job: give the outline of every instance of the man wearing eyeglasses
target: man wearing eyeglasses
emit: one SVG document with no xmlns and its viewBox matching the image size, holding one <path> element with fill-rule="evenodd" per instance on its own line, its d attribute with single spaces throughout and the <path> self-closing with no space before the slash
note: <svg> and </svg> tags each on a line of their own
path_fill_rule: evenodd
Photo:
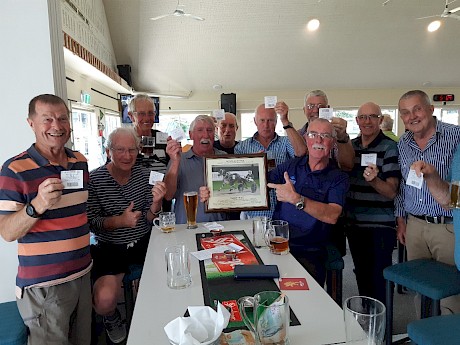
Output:
<svg viewBox="0 0 460 345">
<path fill-rule="evenodd" d="M 314 278 L 321 286 L 325 283 L 327 253 L 326 246 L 330 241 L 330 234 L 333 226 L 337 221 L 343 209 L 348 188 L 348 177 L 346 173 L 337 168 L 336 164 L 330 160 L 330 153 L 336 140 L 333 126 L 327 119 L 315 119 L 311 123 L 306 134 L 308 154 L 304 156 L 289 160 L 269 172 L 268 179 L 268 187 L 273 188 L 276 192 L 277 203 L 272 218 L 289 221 L 290 236 L 289 243 L 291 253 Z"/>
<path fill-rule="evenodd" d="M 347 195 L 346 210 L 346 225 L 345 230 L 354 264 L 359 294 L 375 298 L 385 303 L 385 281 L 383 275 L 383 269 L 392 264 L 392 254 L 396 240 L 394 208 L 393 200 L 397 194 L 400 177 L 397 146 L 396 142 L 384 135 L 379 126 L 383 120 L 380 107 L 376 103 L 368 102 L 359 107 L 356 120 L 360 130 L 360 136 L 352 140 L 355 157 L 354 166 L 350 174 L 350 189 Z"/>
<path fill-rule="evenodd" d="M 427 183 L 422 180 L 418 188 L 414 186 L 414 178 L 409 176 L 411 167 L 416 161 L 422 161 L 433 166 L 438 172 L 441 179 L 448 180 L 452 172 L 451 163 L 460 140 L 460 127 L 439 121 L 433 115 L 434 109 L 427 94 L 420 90 L 411 90 L 401 96 L 398 106 L 400 115 L 407 131 L 402 135 L 398 143 L 399 159 L 402 175 L 402 182 L 397 196 L 395 200 L 395 214 L 397 218 L 397 236 L 399 241 L 406 245 L 408 260 L 427 258 L 454 265 L 454 241 L 455 241 L 452 211 L 444 208 L 430 193 Z M 441 314 L 460 313 L 460 296 L 454 296 L 441 300 Z M 419 312 L 419 307 L 415 310 Z"/>
<path fill-rule="evenodd" d="M 334 148 L 332 156 L 338 161 L 339 165 L 343 170 L 348 171 L 353 168 L 354 151 L 351 145 L 349 136 L 346 131 L 347 123 L 344 119 L 333 117 L 331 121 L 337 134 L 336 147 Z M 321 90 L 314 90 L 306 94 L 303 110 L 308 122 L 298 131 L 303 137 L 308 130 L 309 123 L 314 119 L 319 118 L 319 109 L 324 108 L 328 108 L 330 107 L 326 93 Z"/>
<path fill-rule="evenodd" d="M 151 171 L 157 171 L 161 173 L 166 173 L 169 157 L 166 153 L 166 144 L 167 134 L 152 128 L 154 124 L 156 113 L 155 105 L 151 97 L 145 94 L 139 94 L 132 98 L 128 105 L 128 115 L 132 122 L 135 131 L 140 139 L 145 138 L 150 138 L 146 140 L 151 140 L 154 147 L 146 147 L 145 143 L 141 143 L 141 150 L 137 153 L 136 164 L 145 167 Z M 171 202 L 163 198 L 163 211 L 170 211 L 172 206 Z"/>
</svg>

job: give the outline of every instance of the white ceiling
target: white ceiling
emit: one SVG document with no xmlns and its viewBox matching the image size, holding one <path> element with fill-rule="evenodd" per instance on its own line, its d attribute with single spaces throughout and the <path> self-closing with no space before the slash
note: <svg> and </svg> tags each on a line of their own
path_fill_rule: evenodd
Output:
<svg viewBox="0 0 460 345">
<path fill-rule="evenodd" d="M 183 17 L 167 17 L 153 22 L 149 18 L 174 12 L 178 0 L 103 0 L 117 63 L 131 65 L 134 90 L 170 94 L 187 94 L 191 92 L 210 91 L 215 84 L 223 85 L 222 92 L 295 89 L 308 90 L 314 88 L 334 89 L 339 88 L 373 88 L 460 87 L 460 21 L 453 18 L 433 18 L 416 20 L 419 17 L 442 14 L 446 0 L 392 0 L 382 7 L 383 0 L 180 0 L 188 13 L 204 17 L 205 22 Z M 322 22 L 316 33 L 307 33 L 305 27 L 308 20 L 315 17 Z M 441 19 L 443 25 L 436 33 L 428 33 L 426 27 L 433 19 Z M 460 0 L 449 5 L 452 9 L 460 5 Z"/>
</svg>

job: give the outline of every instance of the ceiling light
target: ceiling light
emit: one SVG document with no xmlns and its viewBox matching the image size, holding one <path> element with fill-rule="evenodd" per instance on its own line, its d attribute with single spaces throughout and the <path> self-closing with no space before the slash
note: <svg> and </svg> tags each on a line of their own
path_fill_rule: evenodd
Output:
<svg viewBox="0 0 460 345">
<path fill-rule="evenodd" d="M 214 84 L 212 88 L 215 90 L 221 90 L 222 89 L 222 85 L 218 84 Z"/>
<path fill-rule="evenodd" d="M 318 19 L 313 19 L 308 22 L 307 27 L 308 31 L 312 31 L 310 32 L 316 31 L 319 27 L 320 23 Z"/>
<path fill-rule="evenodd" d="M 441 24 L 442 23 L 438 20 L 432 22 L 428 25 L 427 29 L 429 32 L 433 32 L 438 30 L 440 28 Z"/>
</svg>

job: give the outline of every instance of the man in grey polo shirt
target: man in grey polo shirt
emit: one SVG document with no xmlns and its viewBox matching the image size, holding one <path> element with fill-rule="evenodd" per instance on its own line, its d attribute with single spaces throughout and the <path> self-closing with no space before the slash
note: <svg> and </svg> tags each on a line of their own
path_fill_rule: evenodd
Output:
<svg viewBox="0 0 460 345">
<path fill-rule="evenodd" d="M 182 153 L 182 149 L 180 143 L 168 136 L 166 151 L 170 158 L 166 175 L 164 181 L 166 184 L 166 192 L 165 199 L 170 200 L 175 199 L 175 204 L 174 209 L 177 224 L 185 224 L 187 220 L 182 193 L 192 191 L 199 191 L 199 187 L 205 185 L 204 168 L 204 161 L 203 156 L 213 154 L 222 155 L 227 154 L 213 147 L 215 128 L 214 122 L 212 117 L 205 115 L 198 115 L 192 122 L 190 126 L 189 133 L 190 137 L 193 141 L 193 145 L 189 151 Z M 227 214 L 223 213 L 205 213 L 204 204 L 199 201 L 197 213 L 197 222 L 221 221 L 227 219 Z"/>
</svg>

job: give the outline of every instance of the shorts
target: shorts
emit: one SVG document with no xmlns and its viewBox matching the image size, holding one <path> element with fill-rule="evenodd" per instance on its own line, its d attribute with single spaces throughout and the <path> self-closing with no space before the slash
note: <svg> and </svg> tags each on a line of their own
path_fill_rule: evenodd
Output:
<svg viewBox="0 0 460 345">
<path fill-rule="evenodd" d="M 147 250 L 150 238 L 150 232 L 149 232 L 132 245 L 122 244 L 113 244 L 99 241 L 96 245 L 91 245 L 91 254 L 93 259 L 92 276 L 93 283 L 102 276 L 109 275 L 114 275 L 122 273 L 129 273 L 129 265 L 143 265 L 144 263 Z"/>
</svg>

